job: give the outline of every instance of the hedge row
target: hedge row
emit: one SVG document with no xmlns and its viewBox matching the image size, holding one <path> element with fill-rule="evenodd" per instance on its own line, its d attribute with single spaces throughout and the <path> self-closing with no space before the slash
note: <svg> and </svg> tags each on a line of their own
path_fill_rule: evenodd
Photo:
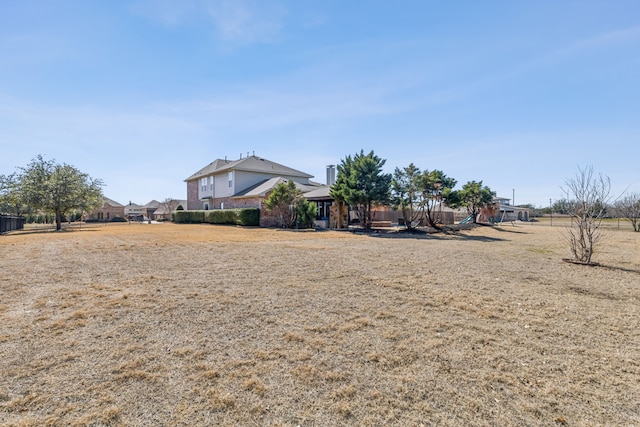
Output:
<svg viewBox="0 0 640 427">
<path fill-rule="evenodd" d="M 222 224 L 227 224 L 249 226 L 259 226 L 260 220 L 260 211 L 256 208 L 246 208 L 242 209 L 235 209 L 213 210 L 203 211 L 205 210 L 184 210 L 173 212 L 173 221 L 176 223 L 199 223 Z"/>
</svg>

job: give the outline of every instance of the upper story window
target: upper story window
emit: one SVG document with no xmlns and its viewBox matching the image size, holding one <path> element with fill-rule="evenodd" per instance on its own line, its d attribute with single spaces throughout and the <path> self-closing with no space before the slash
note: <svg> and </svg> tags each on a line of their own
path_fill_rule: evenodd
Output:
<svg viewBox="0 0 640 427">
<path fill-rule="evenodd" d="M 212 176 L 210 177 L 209 178 L 209 190 L 213 191 L 214 183 L 214 177 Z"/>
<path fill-rule="evenodd" d="M 207 177 L 205 177 L 200 179 L 200 188 L 202 192 L 205 192 L 207 189 Z"/>
<path fill-rule="evenodd" d="M 229 172 L 228 173 L 228 184 L 229 188 L 232 188 L 233 184 L 233 172 L 231 171 Z"/>
</svg>

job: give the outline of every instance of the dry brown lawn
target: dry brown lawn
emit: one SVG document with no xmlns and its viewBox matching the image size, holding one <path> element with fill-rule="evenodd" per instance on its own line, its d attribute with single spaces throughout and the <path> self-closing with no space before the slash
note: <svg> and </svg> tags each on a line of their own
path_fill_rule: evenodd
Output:
<svg viewBox="0 0 640 427">
<path fill-rule="evenodd" d="M 63 232 L 25 232 L 0 236 L 0 425 L 80 425 L 407 426 L 511 425 L 640 426 L 640 233 L 610 230 L 594 259 L 603 265 L 590 268 L 561 262 L 569 253 L 558 227 L 527 224 L 481 227 L 454 235 L 432 235 L 425 238 L 357 235 L 345 232 L 299 232 L 203 225 L 125 225 L 87 226 Z"/>
</svg>

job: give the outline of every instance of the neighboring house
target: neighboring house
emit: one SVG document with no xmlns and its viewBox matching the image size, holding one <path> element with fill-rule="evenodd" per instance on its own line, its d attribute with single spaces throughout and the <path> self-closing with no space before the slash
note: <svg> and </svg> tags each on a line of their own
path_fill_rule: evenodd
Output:
<svg viewBox="0 0 640 427">
<path fill-rule="evenodd" d="M 218 159 L 198 171 L 185 180 L 187 184 L 187 210 L 200 210 L 253 207 L 261 209 L 261 225 L 272 225 L 273 221 L 264 208 L 263 203 L 275 185 L 292 180 L 304 194 L 325 186 L 310 180 L 311 175 L 254 155 L 235 160 Z"/>
<path fill-rule="evenodd" d="M 123 205 L 111 199 L 105 197 L 103 204 L 100 208 L 94 210 L 90 213 L 85 216 L 85 221 L 112 221 L 116 218 L 125 218 L 125 209 Z"/>
<path fill-rule="evenodd" d="M 171 220 L 172 213 L 177 210 L 178 206 L 183 206 L 183 210 L 187 205 L 187 200 L 178 200 L 172 199 L 167 202 L 161 202 L 158 208 L 153 213 L 152 219 L 157 220 Z"/>
<path fill-rule="evenodd" d="M 145 211 L 144 207 L 134 203 L 129 202 L 129 204 L 124 206 L 124 213 L 126 218 L 131 221 L 144 221 L 144 215 Z"/>
<path fill-rule="evenodd" d="M 142 206 L 143 218 L 145 220 L 149 220 L 153 218 L 154 216 L 155 211 L 159 208 L 161 204 L 158 200 L 153 200 Z"/>
<path fill-rule="evenodd" d="M 318 228 L 337 228 L 332 219 L 336 214 L 336 207 L 334 207 L 334 200 L 330 195 L 330 185 L 325 185 L 304 194 L 304 197 L 311 202 L 315 202 L 317 209 L 317 213 L 314 225 Z"/>
<path fill-rule="evenodd" d="M 512 222 L 517 220 L 524 221 L 529 221 L 529 209 L 510 205 L 511 199 L 498 197 L 494 197 L 492 205 L 486 208 L 481 209 L 478 220 L 480 222 L 489 222 L 493 223 L 498 222 Z"/>
</svg>

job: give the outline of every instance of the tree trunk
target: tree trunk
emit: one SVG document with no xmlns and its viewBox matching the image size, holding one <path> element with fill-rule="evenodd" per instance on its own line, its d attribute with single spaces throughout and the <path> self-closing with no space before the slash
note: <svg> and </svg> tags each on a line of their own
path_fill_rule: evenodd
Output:
<svg viewBox="0 0 640 427">
<path fill-rule="evenodd" d="M 61 230 L 62 216 L 62 211 L 61 213 L 58 209 L 55 214 L 56 218 L 56 231 L 60 231 Z"/>
<path fill-rule="evenodd" d="M 415 219 L 414 213 L 412 208 L 404 207 L 403 208 L 402 212 L 403 214 L 403 218 L 405 222 L 406 229 L 409 230 L 413 230 L 416 228 L 412 225 Z"/>
<path fill-rule="evenodd" d="M 429 207 L 428 206 L 425 210 L 425 215 L 428 225 L 436 229 L 436 230 L 440 230 L 442 228 L 437 225 L 437 221 L 434 220 L 433 215 L 433 209 Z"/>
</svg>

